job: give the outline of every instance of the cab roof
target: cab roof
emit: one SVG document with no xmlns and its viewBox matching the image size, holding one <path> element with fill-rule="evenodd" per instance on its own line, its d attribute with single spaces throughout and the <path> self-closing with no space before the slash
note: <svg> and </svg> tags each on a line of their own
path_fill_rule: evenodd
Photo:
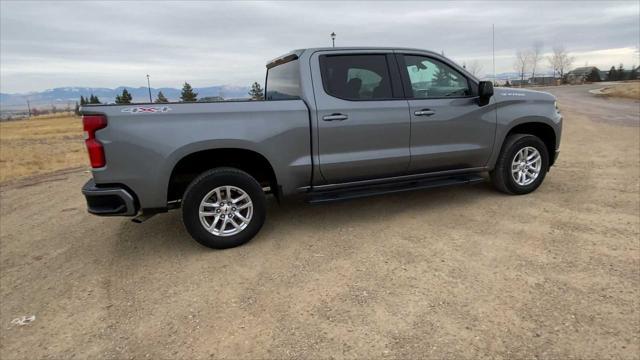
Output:
<svg viewBox="0 0 640 360">
<path fill-rule="evenodd" d="M 375 50 L 398 51 L 406 51 L 427 53 L 438 56 L 442 56 L 434 52 L 422 49 L 413 48 L 391 47 L 362 47 L 355 46 L 351 47 L 321 47 L 296 49 L 273 59 L 267 63 L 267 69 L 300 57 L 304 52 L 329 51 L 338 51 L 361 50 Z"/>
</svg>

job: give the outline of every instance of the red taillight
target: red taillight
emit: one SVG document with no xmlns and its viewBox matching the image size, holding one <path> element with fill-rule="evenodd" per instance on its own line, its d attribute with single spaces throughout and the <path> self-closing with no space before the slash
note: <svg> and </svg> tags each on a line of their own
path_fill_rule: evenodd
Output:
<svg viewBox="0 0 640 360">
<path fill-rule="evenodd" d="M 106 127 L 107 125 L 107 118 L 103 115 L 83 115 L 83 123 L 85 142 L 89 155 L 92 168 L 97 168 L 104 167 L 106 163 L 103 145 L 100 141 L 95 138 L 96 131 Z"/>
</svg>

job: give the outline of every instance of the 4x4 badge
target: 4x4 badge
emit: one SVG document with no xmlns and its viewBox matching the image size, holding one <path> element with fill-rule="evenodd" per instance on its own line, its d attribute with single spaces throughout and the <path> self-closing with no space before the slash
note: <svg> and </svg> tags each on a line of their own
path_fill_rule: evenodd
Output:
<svg viewBox="0 0 640 360">
<path fill-rule="evenodd" d="M 124 108 L 120 111 L 123 112 L 128 112 L 133 114 L 138 113 L 162 113 L 167 112 L 172 110 L 170 107 L 166 106 L 140 106 L 138 107 L 130 107 Z"/>
</svg>

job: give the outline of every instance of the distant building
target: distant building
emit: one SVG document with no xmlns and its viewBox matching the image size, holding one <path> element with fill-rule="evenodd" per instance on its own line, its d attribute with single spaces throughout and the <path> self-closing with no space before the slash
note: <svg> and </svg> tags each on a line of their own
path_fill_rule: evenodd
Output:
<svg viewBox="0 0 640 360">
<path fill-rule="evenodd" d="M 199 99 L 198 98 L 198 102 L 218 102 L 226 100 L 223 97 L 219 96 L 210 96 L 208 97 L 203 97 Z"/>
<path fill-rule="evenodd" d="M 601 71 L 597 67 L 593 66 L 587 66 L 583 67 L 580 67 L 572 70 L 566 74 L 566 81 L 571 84 L 582 84 L 586 82 L 594 82 L 602 80 L 601 75 Z"/>
<path fill-rule="evenodd" d="M 544 76 L 536 76 L 528 79 L 529 83 L 529 84 L 536 85 L 556 85 L 556 84 L 558 80 L 553 76 L 548 75 Z"/>
<path fill-rule="evenodd" d="M 529 85 L 529 79 L 525 79 L 523 80 L 519 79 L 515 79 L 510 81 L 511 86 L 516 87 L 524 86 Z"/>
</svg>

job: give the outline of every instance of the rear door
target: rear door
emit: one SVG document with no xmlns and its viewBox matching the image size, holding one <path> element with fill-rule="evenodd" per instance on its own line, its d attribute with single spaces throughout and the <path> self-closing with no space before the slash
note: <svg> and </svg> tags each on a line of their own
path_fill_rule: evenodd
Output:
<svg viewBox="0 0 640 360">
<path fill-rule="evenodd" d="M 391 51 L 368 52 L 354 51 L 337 53 L 329 51 L 315 53 L 311 58 L 313 81 L 317 112 L 318 146 L 320 171 L 326 182 L 333 183 L 398 175 L 406 173 L 409 163 L 410 120 L 407 101 L 403 97 L 403 92 L 395 57 Z"/>
<path fill-rule="evenodd" d="M 430 56 L 419 54 L 399 54 L 397 58 L 409 104 L 411 120 L 411 139 L 410 143 L 411 157 L 410 172 L 425 172 L 484 167 L 488 161 L 492 148 L 496 124 L 495 103 L 493 99 L 488 105 L 478 106 L 476 84 L 462 73 L 443 61 Z"/>
</svg>

